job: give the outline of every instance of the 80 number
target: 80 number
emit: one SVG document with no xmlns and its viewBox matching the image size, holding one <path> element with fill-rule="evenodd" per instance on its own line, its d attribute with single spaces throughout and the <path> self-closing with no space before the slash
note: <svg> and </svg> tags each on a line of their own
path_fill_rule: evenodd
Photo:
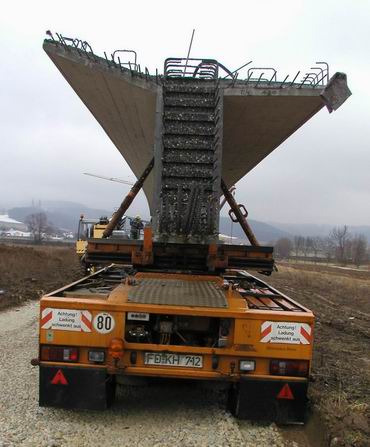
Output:
<svg viewBox="0 0 370 447">
<path fill-rule="evenodd" d="M 97 332 L 105 334 L 110 332 L 114 329 L 115 323 L 114 319 L 110 314 L 106 313 L 99 313 L 94 317 L 93 324 L 94 327 Z"/>
</svg>

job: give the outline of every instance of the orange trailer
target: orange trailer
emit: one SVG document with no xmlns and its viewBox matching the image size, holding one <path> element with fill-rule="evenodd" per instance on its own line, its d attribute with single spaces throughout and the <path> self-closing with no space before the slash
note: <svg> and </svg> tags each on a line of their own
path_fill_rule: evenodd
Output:
<svg viewBox="0 0 370 447">
<path fill-rule="evenodd" d="M 137 376 L 219 381 L 229 384 L 229 408 L 237 417 L 264 418 L 277 420 L 302 421 L 304 416 L 312 353 L 313 313 L 251 274 L 238 270 L 227 270 L 221 275 L 196 275 L 150 272 L 129 273 L 120 265 L 111 265 L 70 285 L 42 297 L 40 304 L 40 405 L 73 408 L 105 409 L 113 402 L 116 383 L 121 376 Z"/>
</svg>

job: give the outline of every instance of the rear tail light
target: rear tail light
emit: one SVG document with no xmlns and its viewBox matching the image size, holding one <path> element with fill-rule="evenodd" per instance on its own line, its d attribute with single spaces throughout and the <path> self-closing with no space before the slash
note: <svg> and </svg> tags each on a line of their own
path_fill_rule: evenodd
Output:
<svg viewBox="0 0 370 447">
<path fill-rule="evenodd" d="M 309 366 L 309 362 L 305 360 L 270 360 L 270 374 L 274 375 L 285 376 L 291 376 L 304 377 L 308 376 Z"/>
<path fill-rule="evenodd" d="M 79 352 L 78 348 L 72 347 L 47 346 L 46 346 L 41 346 L 41 360 L 47 361 L 66 362 L 78 362 L 79 356 Z"/>
</svg>

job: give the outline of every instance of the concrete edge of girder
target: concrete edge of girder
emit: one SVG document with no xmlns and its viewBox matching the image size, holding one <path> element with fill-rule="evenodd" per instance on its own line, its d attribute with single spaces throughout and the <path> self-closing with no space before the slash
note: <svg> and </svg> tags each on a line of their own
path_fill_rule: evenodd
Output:
<svg viewBox="0 0 370 447">
<path fill-rule="evenodd" d="M 338 108 L 351 96 L 351 92 L 347 84 L 347 77 L 345 73 L 337 72 L 331 78 L 326 86 L 313 86 L 309 84 L 290 84 L 287 86 L 280 83 L 265 84 L 261 83 L 258 87 L 254 84 L 241 81 L 238 81 L 230 86 L 230 80 L 220 80 L 220 86 L 225 96 L 260 96 L 321 97 L 323 103 L 327 108 L 330 113 Z M 143 89 L 150 90 L 156 92 L 162 87 L 157 82 L 156 76 L 148 75 L 143 75 L 98 56 L 46 38 L 43 45 L 45 51 L 53 61 L 55 65 L 59 68 L 55 56 L 67 59 L 78 64 L 88 65 L 91 70 L 95 70 L 112 75 Z"/>
<path fill-rule="evenodd" d="M 319 86 L 313 87 L 307 84 L 305 85 L 292 85 L 285 87 L 281 87 L 272 85 L 266 86 L 262 84 L 258 87 L 246 83 L 236 84 L 234 87 L 230 86 L 230 81 L 224 88 L 224 95 L 232 97 L 239 96 L 268 96 L 311 97 L 321 97 L 324 106 L 326 106 L 330 113 L 333 111 L 338 109 L 352 94 L 347 83 L 347 77 L 345 73 L 337 72 L 331 78 L 326 86 Z M 220 86 L 222 87 L 222 82 Z"/>
<path fill-rule="evenodd" d="M 148 75 L 148 76 L 143 75 L 143 77 L 137 74 L 137 73 L 119 65 L 114 65 L 114 63 L 96 55 L 90 53 L 86 53 L 70 46 L 64 46 L 60 43 L 44 39 L 43 48 L 56 66 L 62 72 L 57 61 L 57 57 L 63 58 L 80 65 L 88 66 L 93 71 L 98 71 L 102 73 L 117 77 L 138 87 L 155 92 L 162 87 L 156 83 L 156 77 Z"/>
</svg>

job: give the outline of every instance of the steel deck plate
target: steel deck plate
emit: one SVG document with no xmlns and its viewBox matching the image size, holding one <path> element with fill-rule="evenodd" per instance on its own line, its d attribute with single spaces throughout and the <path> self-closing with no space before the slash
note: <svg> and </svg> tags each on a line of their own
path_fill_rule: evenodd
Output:
<svg viewBox="0 0 370 447">
<path fill-rule="evenodd" d="M 128 302 L 144 304 L 172 305 L 181 306 L 201 307 L 224 308 L 228 307 L 227 301 L 223 290 L 212 281 L 188 281 L 168 279 L 141 279 L 137 285 L 131 289 L 128 295 Z"/>
</svg>

